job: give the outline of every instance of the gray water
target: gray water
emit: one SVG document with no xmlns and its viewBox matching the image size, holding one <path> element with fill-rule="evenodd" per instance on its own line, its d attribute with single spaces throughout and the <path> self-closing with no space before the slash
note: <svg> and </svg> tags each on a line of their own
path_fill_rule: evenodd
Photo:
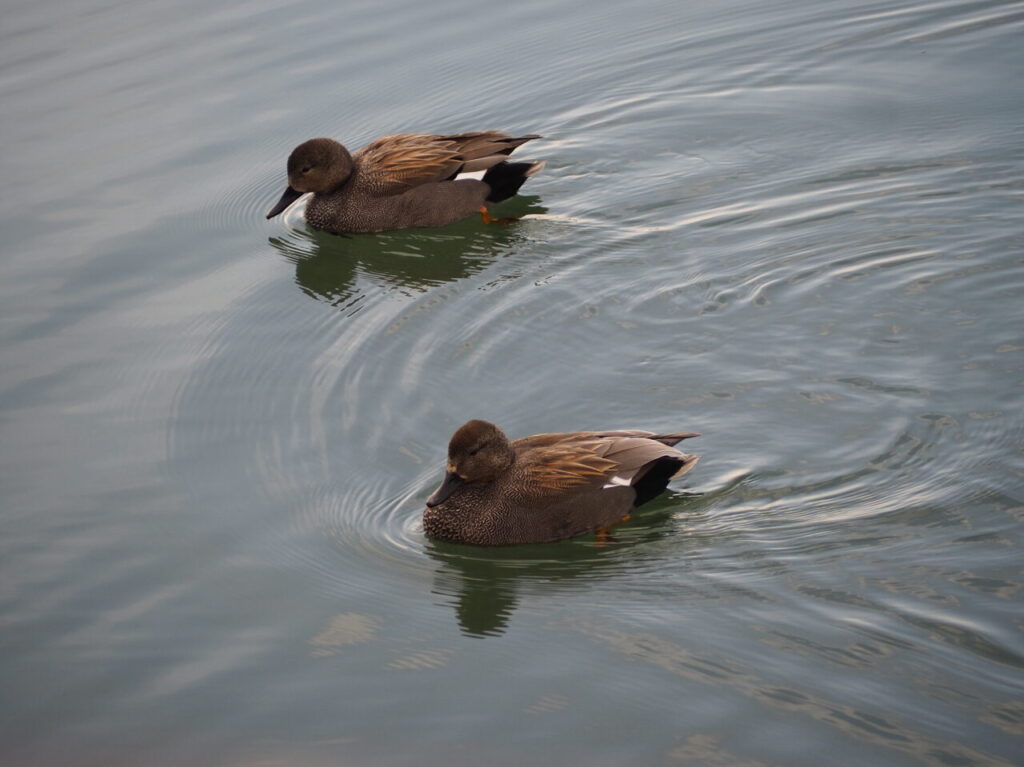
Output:
<svg viewBox="0 0 1024 767">
<path fill-rule="evenodd" d="M 0 209 L 0 752 L 4 765 L 1013 765 L 1024 754 L 1024 407 L 1024 3 L 988 2 L 438 2 L 15 2 L 4 3 L 0 53 L 3 194 Z M 601 545 L 592 536 L 545 546 L 480 549 L 428 542 L 419 523 L 424 500 L 440 479 L 449 434 L 470 417 L 492 419 L 514 437 L 551 430 L 635 428 L 700 431 L 701 464 Z M 300 218 L 262 219 L 283 188 L 286 154 L 305 138 L 329 134 L 355 147 L 385 133 L 488 128 L 544 134 L 518 154 L 549 163 L 500 213 L 525 217 L 507 228 L 470 220 L 444 228 L 342 238 L 309 231 Z"/>
</svg>

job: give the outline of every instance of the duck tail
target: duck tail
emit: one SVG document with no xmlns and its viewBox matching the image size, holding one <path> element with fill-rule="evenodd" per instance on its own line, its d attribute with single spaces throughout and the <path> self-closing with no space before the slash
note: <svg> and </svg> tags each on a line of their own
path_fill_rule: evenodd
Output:
<svg viewBox="0 0 1024 767">
<path fill-rule="evenodd" d="M 638 475 L 633 481 L 632 486 L 637 495 L 633 505 L 636 507 L 648 502 L 662 493 L 667 487 L 670 480 L 675 477 L 684 474 L 697 463 L 698 457 L 684 454 L 676 456 L 663 456 L 649 463 Z"/>
<path fill-rule="evenodd" d="M 543 169 L 545 162 L 501 162 L 489 168 L 484 175 L 482 181 L 489 186 L 491 191 L 486 198 L 487 202 L 496 203 L 510 198 L 516 194 L 526 179 Z"/>
<path fill-rule="evenodd" d="M 686 439 L 703 436 L 699 433 L 695 433 L 689 432 L 687 433 L 655 434 L 648 437 L 670 447 L 675 445 L 679 442 Z"/>
</svg>

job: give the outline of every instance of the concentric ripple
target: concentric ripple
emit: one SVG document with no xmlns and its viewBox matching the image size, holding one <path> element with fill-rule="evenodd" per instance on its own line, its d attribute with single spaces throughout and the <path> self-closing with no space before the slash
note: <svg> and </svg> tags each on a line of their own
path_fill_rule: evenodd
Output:
<svg viewBox="0 0 1024 767">
<path fill-rule="evenodd" d="M 1024 721 L 1020 624 L 1024 318 L 1021 3 L 995 0 L 568 3 L 282 3 L 277 0 L 39 3 L 7 3 L 0 56 L 5 185 L 0 290 L 0 496 L 5 764 L 150 765 L 483 763 L 688 764 L 802 764 L 833 753 L 849 764 L 1017 764 Z M 550 430 L 632 428 L 697 430 L 698 467 L 604 539 L 493 549 L 428 541 L 420 518 L 454 429 L 471 417 L 492 419 L 514 437 Z M 522 154 L 548 163 L 500 213 L 519 222 L 343 237 L 311 231 L 297 206 L 268 222 L 293 146 L 313 136 L 334 136 L 353 149 L 386 133 L 491 129 L 541 133 Z"/>
</svg>

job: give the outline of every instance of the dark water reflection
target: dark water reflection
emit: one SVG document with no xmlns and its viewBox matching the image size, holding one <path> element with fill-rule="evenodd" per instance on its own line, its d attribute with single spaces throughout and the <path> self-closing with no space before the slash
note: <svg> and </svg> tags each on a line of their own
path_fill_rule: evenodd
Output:
<svg viewBox="0 0 1024 767">
<path fill-rule="evenodd" d="M 588 582 L 595 579 L 614 579 L 624 571 L 657 567 L 655 562 L 644 562 L 650 544 L 672 533 L 671 519 L 674 513 L 686 513 L 692 516 L 695 512 L 677 512 L 677 505 L 661 500 L 647 505 L 630 527 L 620 528 L 601 540 L 588 536 L 554 545 L 517 546 L 488 549 L 428 540 L 426 551 L 437 565 L 431 592 L 452 603 L 460 629 L 468 636 L 496 636 L 504 632 L 520 601 L 520 592 L 525 592 L 529 602 L 531 586 L 535 584 L 545 593 L 568 588 L 585 589 Z M 688 539 L 686 547 L 701 545 L 699 540 Z"/>
<path fill-rule="evenodd" d="M 385 287 L 407 293 L 422 293 L 437 285 L 468 277 L 479 272 L 496 259 L 513 252 L 524 237 L 518 229 L 520 222 L 486 225 L 474 218 L 439 229 L 390 232 L 373 235 L 335 235 L 303 227 L 290 230 L 286 237 L 270 237 L 269 243 L 295 265 L 295 282 L 309 295 L 339 308 L 356 304 L 361 297 L 356 285 L 358 275 L 364 275 Z M 495 209 L 498 216 L 520 217 L 545 213 L 546 209 L 539 204 L 540 197 L 521 196 Z"/>
</svg>

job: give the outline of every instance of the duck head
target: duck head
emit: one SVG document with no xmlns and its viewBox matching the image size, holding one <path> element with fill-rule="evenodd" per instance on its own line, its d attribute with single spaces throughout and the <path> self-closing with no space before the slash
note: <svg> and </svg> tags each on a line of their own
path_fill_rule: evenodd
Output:
<svg viewBox="0 0 1024 767">
<path fill-rule="evenodd" d="M 441 485 L 427 500 L 426 505 L 430 508 L 440 505 L 464 486 L 482 485 L 492 481 L 511 466 L 515 459 L 515 453 L 506 435 L 494 424 L 480 420 L 471 420 L 458 429 L 450 440 L 446 473 Z"/>
<path fill-rule="evenodd" d="M 304 193 L 327 193 L 336 189 L 347 181 L 354 169 L 352 157 L 344 146 L 330 138 L 314 138 L 301 144 L 292 151 L 287 163 L 288 185 L 277 204 L 266 215 L 269 220 L 283 211 Z"/>
</svg>

